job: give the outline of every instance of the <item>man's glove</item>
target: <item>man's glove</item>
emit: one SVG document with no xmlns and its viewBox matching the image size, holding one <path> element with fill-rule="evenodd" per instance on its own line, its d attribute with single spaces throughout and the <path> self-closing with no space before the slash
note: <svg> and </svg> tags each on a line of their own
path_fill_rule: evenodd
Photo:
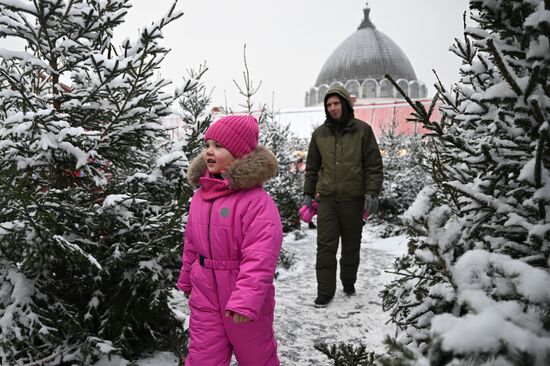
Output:
<svg viewBox="0 0 550 366">
<path fill-rule="evenodd" d="M 371 217 L 375 215 L 378 211 L 379 203 L 379 199 L 373 195 L 367 194 L 365 197 L 364 209 L 367 213 L 368 217 Z"/>
<path fill-rule="evenodd" d="M 308 194 L 304 194 L 303 205 L 305 205 L 309 208 L 312 209 L 312 202 L 313 198 L 312 196 Z"/>
</svg>

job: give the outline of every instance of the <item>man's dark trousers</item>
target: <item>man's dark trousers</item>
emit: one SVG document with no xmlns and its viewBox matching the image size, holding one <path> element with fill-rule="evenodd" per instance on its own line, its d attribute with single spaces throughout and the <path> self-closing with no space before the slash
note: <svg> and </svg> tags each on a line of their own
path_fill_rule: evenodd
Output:
<svg viewBox="0 0 550 366">
<path fill-rule="evenodd" d="M 318 288 L 318 295 L 333 297 L 336 289 L 337 253 L 340 236 L 342 240 L 342 246 L 340 262 L 340 278 L 343 285 L 355 285 L 360 258 L 360 250 L 363 221 L 362 214 L 364 203 L 364 197 L 358 197 L 352 200 L 340 201 L 327 197 L 318 197 L 317 226 L 317 246 L 316 269 Z"/>
</svg>

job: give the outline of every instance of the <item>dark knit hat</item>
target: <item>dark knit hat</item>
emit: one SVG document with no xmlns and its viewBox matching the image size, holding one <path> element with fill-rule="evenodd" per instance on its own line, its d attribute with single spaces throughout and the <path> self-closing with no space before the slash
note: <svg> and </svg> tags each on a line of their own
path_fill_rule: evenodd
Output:
<svg viewBox="0 0 550 366">
<path fill-rule="evenodd" d="M 228 115 L 213 123 L 208 129 L 205 135 L 204 140 L 212 139 L 224 146 L 235 158 L 239 159 L 253 151 L 258 143 L 259 129 L 257 119 L 250 115 Z"/>
</svg>

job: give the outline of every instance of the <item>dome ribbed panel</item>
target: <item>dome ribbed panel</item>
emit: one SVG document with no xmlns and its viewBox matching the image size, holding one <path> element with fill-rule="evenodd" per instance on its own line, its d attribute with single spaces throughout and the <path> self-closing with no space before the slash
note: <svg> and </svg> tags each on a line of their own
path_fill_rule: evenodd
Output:
<svg viewBox="0 0 550 366">
<path fill-rule="evenodd" d="M 368 78 L 379 80 L 384 78 L 384 74 L 388 73 L 396 80 L 402 78 L 409 81 L 416 80 L 416 75 L 412 66 L 406 55 L 394 41 L 382 32 L 370 27 L 357 30 L 342 42 L 333 52 L 325 63 L 314 86 L 319 86 L 323 84 L 330 84 L 336 81 L 344 83 L 349 80 L 355 80 L 362 81 Z"/>
</svg>

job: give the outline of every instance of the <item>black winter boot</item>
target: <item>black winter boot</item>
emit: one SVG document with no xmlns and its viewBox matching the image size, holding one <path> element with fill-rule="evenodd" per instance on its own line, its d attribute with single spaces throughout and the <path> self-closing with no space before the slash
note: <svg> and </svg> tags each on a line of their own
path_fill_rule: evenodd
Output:
<svg viewBox="0 0 550 366">
<path fill-rule="evenodd" d="M 323 295 L 318 295 L 314 302 L 315 307 L 321 308 L 326 307 L 327 307 L 332 298 L 331 296 Z"/>
<path fill-rule="evenodd" d="M 353 284 L 349 285 L 343 285 L 343 290 L 347 295 L 351 295 L 355 294 L 355 288 Z"/>
</svg>

